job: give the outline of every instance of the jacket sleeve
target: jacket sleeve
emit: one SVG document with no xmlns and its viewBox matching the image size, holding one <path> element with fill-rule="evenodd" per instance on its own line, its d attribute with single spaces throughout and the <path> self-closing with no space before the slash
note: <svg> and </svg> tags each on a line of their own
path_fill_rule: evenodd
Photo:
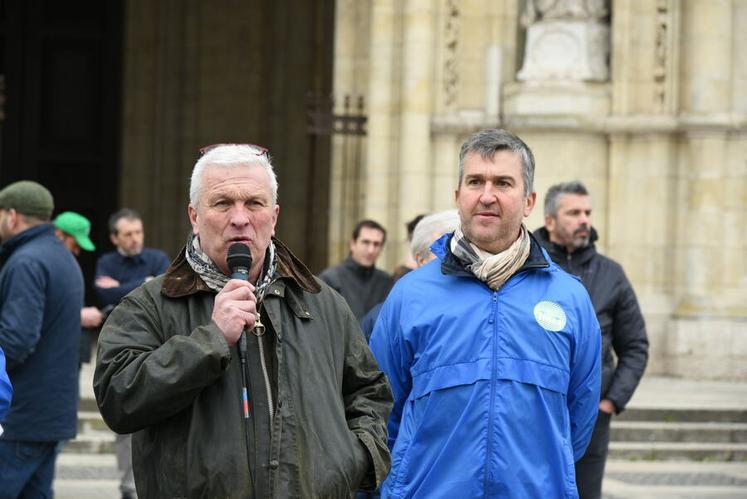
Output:
<svg viewBox="0 0 747 499">
<path fill-rule="evenodd" d="M 1 347 L 0 350 L 0 421 L 2 421 L 10 406 L 13 393 L 13 389 L 7 373 L 4 353 Z"/>
<path fill-rule="evenodd" d="M 609 387 L 604 397 L 613 402 L 618 413 L 623 410 L 632 396 L 645 370 L 647 363 L 649 346 L 644 319 L 642 315 L 633 288 L 623 272 L 620 281 L 617 286 L 621 291 L 615 309 L 613 323 L 612 346 L 617 358 L 617 364 Z"/>
<path fill-rule="evenodd" d="M 45 292 L 47 285 L 47 278 L 44 272 L 34 260 L 14 261 L 12 266 L 7 268 L 4 283 L 9 289 L 4 289 L 3 293 L 6 298 L 0 310 L 0 345 L 5 351 L 8 372 L 24 363 L 29 356 L 33 354 L 40 339 L 46 299 Z"/>
<path fill-rule="evenodd" d="M 215 382 L 230 365 L 230 349 L 213 321 L 189 331 L 165 332 L 153 298 L 142 287 L 136 293 L 129 295 L 110 314 L 99 337 L 97 363 L 94 375 L 94 390 L 99 408 L 106 423 L 117 433 L 132 433 L 172 416 L 188 407 L 203 388 Z M 160 282 L 153 283 L 160 287 Z"/>
<path fill-rule="evenodd" d="M 589 443 L 598 413 L 599 397 L 601 385 L 601 334 L 594 310 L 588 295 L 584 292 L 584 296 L 579 302 L 577 313 L 578 324 L 573 347 L 570 371 L 570 383 L 567 400 L 570 415 L 572 444 L 573 448 L 574 460 L 578 461 L 583 455 Z"/>
<path fill-rule="evenodd" d="M 404 341 L 398 315 L 398 301 L 400 296 L 395 289 L 386 300 L 377 320 L 370 341 L 371 348 L 381 368 L 387 376 L 390 383 L 394 399 L 394 403 L 388 423 L 388 447 L 392 449 L 397 438 L 404 404 L 412 390 L 412 378 L 410 373 L 411 357 L 405 353 Z"/>
<path fill-rule="evenodd" d="M 385 375 L 380 369 L 369 348 L 353 314 L 346 309 L 343 327 L 346 333 L 346 350 L 343 381 L 343 394 L 346 417 L 349 429 L 357 436 L 367 450 L 370 457 L 370 465 L 360 487 L 366 489 L 373 489 L 382 483 L 388 473 L 391 463 L 387 440 L 386 424 L 392 405 L 392 394 Z"/>
</svg>

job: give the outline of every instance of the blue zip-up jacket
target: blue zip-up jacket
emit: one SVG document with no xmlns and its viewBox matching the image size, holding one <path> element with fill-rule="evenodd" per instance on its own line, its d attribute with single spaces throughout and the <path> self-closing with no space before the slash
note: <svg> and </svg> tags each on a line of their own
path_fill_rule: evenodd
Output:
<svg viewBox="0 0 747 499">
<path fill-rule="evenodd" d="M 50 442 L 72 439 L 76 436 L 77 420 L 79 340 L 81 329 L 80 318 L 84 289 L 80 267 L 72 254 L 55 235 L 53 224 L 43 224 L 31 227 L 7 240 L 0 248 L 0 346 L 5 352 L 8 373 L 14 390 L 12 405 L 1 423 L 4 429 L 3 439 L 25 441 Z"/>
<path fill-rule="evenodd" d="M 2 421 L 9 408 L 12 398 L 13 390 L 7 372 L 4 352 L 0 346 L 0 421 Z"/>
<path fill-rule="evenodd" d="M 449 249 L 451 235 L 445 235 L 430 247 L 439 258 L 399 280 L 384 304 L 371 339 L 371 348 L 392 386 L 395 401 L 388 425 L 393 468 L 382 487 L 382 497 L 475 498 L 577 498 L 573 462 L 583 456 L 596 419 L 600 385 L 600 332 L 592 304 L 581 282 L 555 266 L 532 237 L 530 254 L 524 266 L 496 292 L 465 270 Z"/>
</svg>

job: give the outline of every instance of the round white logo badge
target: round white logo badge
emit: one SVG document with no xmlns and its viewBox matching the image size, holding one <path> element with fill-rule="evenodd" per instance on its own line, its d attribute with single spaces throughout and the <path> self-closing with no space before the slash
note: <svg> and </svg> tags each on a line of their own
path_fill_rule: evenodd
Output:
<svg viewBox="0 0 747 499">
<path fill-rule="evenodd" d="M 547 330 L 556 332 L 562 330 L 565 326 L 567 321 L 567 317 L 564 311 L 560 305 L 551 301 L 541 301 L 535 305 L 533 312 L 536 320 L 540 326 Z"/>
</svg>

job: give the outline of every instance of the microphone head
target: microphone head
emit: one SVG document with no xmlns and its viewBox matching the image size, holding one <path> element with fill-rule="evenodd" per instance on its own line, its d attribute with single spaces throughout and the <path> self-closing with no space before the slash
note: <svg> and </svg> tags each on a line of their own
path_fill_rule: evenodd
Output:
<svg viewBox="0 0 747 499">
<path fill-rule="evenodd" d="M 231 245 L 228 250 L 226 263 L 231 273 L 235 273 L 243 268 L 247 274 L 252 267 L 252 257 L 251 252 L 248 246 L 238 242 Z"/>
</svg>

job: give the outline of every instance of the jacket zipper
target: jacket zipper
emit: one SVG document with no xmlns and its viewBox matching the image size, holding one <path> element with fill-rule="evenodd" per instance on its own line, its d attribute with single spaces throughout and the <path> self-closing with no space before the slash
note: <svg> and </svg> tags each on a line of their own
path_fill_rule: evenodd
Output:
<svg viewBox="0 0 747 499">
<path fill-rule="evenodd" d="M 489 477 L 490 475 L 490 465 L 489 467 L 490 456 L 493 451 L 493 437 L 494 409 L 497 387 L 497 370 L 498 340 L 497 300 L 498 296 L 498 291 L 492 291 L 491 302 L 491 317 L 493 325 L 492 354 L 491 380 L 490 383 L 490 403 L 488 419 L 488 430 L 486 454 L 488 457 L 483 482 L 483 490 L 487 498 L 490 485 Z"/>
<path fill-rule="evenodd" d="M 261 321 L 260 312 L 257 310 L 257 318 L 255 327 L 253 331 L 258 338 L 258 343 L 260 360 L 262 372 L 265 384 L 268 403 L 268 407 L 270 422 L 271 424 L 274 417 L 274 405 L 267 366 L 266 359 L 265 360 L 264 337 L 265 328 Z"/>
</svg>

